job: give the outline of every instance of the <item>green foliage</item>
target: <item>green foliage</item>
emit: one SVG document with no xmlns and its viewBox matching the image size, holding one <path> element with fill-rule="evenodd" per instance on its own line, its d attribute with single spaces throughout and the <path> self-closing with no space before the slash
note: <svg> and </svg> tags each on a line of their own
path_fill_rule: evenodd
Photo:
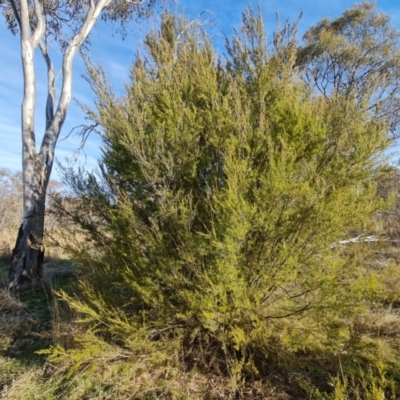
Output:
<svg viewBox="0 0 400 400">
<path fill-rule="evenodd" d="M 386 206 L 376 195 L 376 182 L 387 168 L 382 155 L 387 145 L 390 128 L 385 119 L 372 119 L 361 92 L 356 98 L 337 91 L 325 96 L 315 94 L 311 83 L 302 80 L 295 65 L 294 27 L 275 34 L 273 46 L 267 46 L 261 19 L 249 8 L 243 16 L 243 30 L 227 45 L 228 61 L 218 59 L 207 36 L 198 24 L 165 14 L 159 31 L 147 35 L 145 56 L 138 56 L 131 69 L 131 80 L 124 97 L 118 98 L 111 92 L 101 69 L 88 64 L 92 86 L 97 96 L 97 109 L 89 114 L 102 127 L 103 153 L 99 174 L 85 177 L 68 172 L 66 179 L 80 200 L 72 214 L 87 239 L 71 245 L 70 251 L 81 265 L 80 294 L 75 298 L 60 293 L 81 316 L 86 332 L 73 349 L 52 348 L 50 361 L 66 363 L 74 380 L 89 376 L 93 370 L 105 371 L 111 362 L 128 369 L 126 373 L 140 387 L 131 398 L 144 398 L 149 393 L 140 377 L 154 372 L 165 398 L 195 398 L 196 391 L 166 385 L 172 375 L 201 374 L 221 377 L 227 391 L 244 397 L 249 384 L 259 381 L 266 387 L 274 369 L 301 371 L 309 354 L 319 355 L 326 364 L 326 375 L 322 378 L 310 371 L 309 378 L 329 383 L 329 376 L 338 376 L 337 354 L 346 354 L 342 367 L 350 372 L 365 363 L 366 343 L 361 336 L 354 343 L 353 319 L 366 311 L 377 286 L 370 275 L 364 276 L 359 269 L 368 253 L 367 245 L 354 245 L 362 254 L 342 248 L 337 242 L 352 233 L 368 233 L 373 223 L 371 217 Z M 295 385 L 302 395 L 311 391 L 305 380 Z M 337 384 L 338 394 L 347 383 L 343 381 Z M 377 350 L 375 363 L 381 354 Z"/>
<path fill-rule="evenodd" d="M 364 1 L 353 6 L 332 22 L 327 18 L 308 30 L 304 36 L 304 46 L 299 48 L 297 56 L 297 65 L 303 70 L 304 78 L 325 96 L 329 96 L 334 92 L 338 92 L 347 97 L 352 97 L 356 99 L 360 107 L 367 108 L 375 120 L 384 119 L 395 138 L 398 134 L 399 96 L 398 83 L 400 76 L 400 56 L 399 45 L 400 33 L 391 25 L 389 16 L 376 10 L 376 3 Z"/>
</svg>

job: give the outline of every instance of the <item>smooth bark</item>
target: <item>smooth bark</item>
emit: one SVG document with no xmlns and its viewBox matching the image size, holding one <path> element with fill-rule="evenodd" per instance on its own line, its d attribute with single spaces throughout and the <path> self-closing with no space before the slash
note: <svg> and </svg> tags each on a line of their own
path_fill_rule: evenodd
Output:
<svg viewBox="0 0 400 400">
<path fill-rule="evenodd" d="M 15 247 L 12 252 L 12 259 L 8 282 L 8 288 L 15 289 L 41 279 L 43 275 L 43 265 L 44 253 L 43 240 L 46 193 L 52 169 L 56 145 L 65 119 L 72 95 L 72 68 L 75 55 L 89 34 L 104 8 L 110 4 L 111 0 L 100 0 L 96 2 L 91 1 L 84 21 L 81 27 L 72 38 L 64 53 L 62 68 L 62 87 L 57 107 L 54 112 L 55 102 L 55 83 L 54 68 L 48 53 L 45 38 L 46 23 L 43 16 L 40 2 L 35 0 L 34 11 L 38 23 L 32 28 L 29 13 L 29 8 L 27 0 L 20 0 L 19 12 L 14 0 L 10 0 L 20 29 L 21 57 L 23 69 L 24 93 L 21 110 L 22 115 L 21 120 L 23 165 L 23 220 L 19 229 Z M 41 51 L 47 66 L 48 88 L 46 110 L 46 129 L 39 153 L 36 149 L 34 122 L 36 97 L 34 55 L 37 46 Z"/>
</svg>

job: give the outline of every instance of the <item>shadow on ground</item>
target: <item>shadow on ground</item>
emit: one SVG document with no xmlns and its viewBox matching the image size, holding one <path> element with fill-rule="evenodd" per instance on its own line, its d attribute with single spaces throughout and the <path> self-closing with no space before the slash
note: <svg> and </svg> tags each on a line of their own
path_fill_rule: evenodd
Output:
<svg viewBox="0 0 400 400">
<path fill-rule="evenodd" d="M 44 264 L 44 280 L 30 288 L 13 293 L 8 292 L 6 284 L 10 265 L 10 254 L 0 254 L 0 365 L 2 358 L 13 358 L 25 364 L 30 363 L 44 363 L 45 358 L 35 353 L 39 350 L 47 348 L 54 343 L 54 327 L 60 321 L 63 305 L 56 301 L 54 292 L 60 289 L 67 290 L 71 287 L 75 280 L 75 273 L 76 267 L 72 261 L 67 259 L 47 258 Z M 0 384 L 1 382 L 1 371 L 0 367 Z"/>
</svg>

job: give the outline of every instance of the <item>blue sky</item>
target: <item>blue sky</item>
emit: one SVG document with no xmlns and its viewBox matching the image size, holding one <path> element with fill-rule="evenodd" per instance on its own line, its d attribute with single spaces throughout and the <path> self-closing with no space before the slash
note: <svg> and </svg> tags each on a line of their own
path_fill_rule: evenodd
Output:
<svg viewBox="0 0 400 400">
<path fill-rule="evenodd" d="M 18 37 L 14 37 L 5 27 L 3 18 L 0 27 L 0 168 L 8 168 L 14 171 L 21 170 L 20 106 L 22 99 L 22 71 Z M 116 93 L 123 93 L 124 83 L 128 81 L 128 71 L 139 45 L 145 34 L 145 25 L 132 24 L 128 37 L 123 42 L 117 34 L 113 35 L 109 27 L 101 23 L 96 26 L 91 35 L 90 57 L 94 61 L 102 64 Z M 324 17 L 335 18 L 356 2 L 349 0 L 273 0 L 261 1 L 267 33 L 272 33 L 275 26 L 275 11 L 279 12 L 282 21 L 288 18 L 293 22 L 303 10 L 300 26 L 301 33 Z M 244 0 L 181 0 L 173 8 L 184 11 L 189 18 L 194 18 L 204 11 L 202 19 L 211 18 L 217 26 L 210 32 L 215 36 L 216 48 L 220 46 L 218 38 L 222 37 L 221 31 L 229 36 L 232 31 L 232 26 L 239 26 L 242 11 L 249 2 Z M 39 146 L 44 128 L 44 100 L 46 96 L 46 69 L 39 52 L 36 56 L 37 87 L 36 136 Z M 93 97 L 87 83 L 81 78 L 84 68 L 82 60 L 77 55 L 74 66 L 74 77 L 73 98 L 80 102 L 90 106 Z M 76 163 L 90 170 L 96 167 L 100 144 L 96 135 L 91 135 L 85 145 L 84 150 L 79 153 Z M 68 156 L 72 161 L 80 140 L 76 135 L 59 141 L 56 152 L 56 159 L 64 165 Z M 61 134 L 62 139 L 75 127 L 85 123 L 84 115 L 73 99 Z M 400 3 L 392 0 L 377 0 L 377 8 L 392 16 L 393 25 L 400 29 Z M 57 73 L 60 67 L 60 57 L 55 45 L 52 53 Z M 52 179 L 59 179 L 57 167 L 53 171 Z"/>
</svg>

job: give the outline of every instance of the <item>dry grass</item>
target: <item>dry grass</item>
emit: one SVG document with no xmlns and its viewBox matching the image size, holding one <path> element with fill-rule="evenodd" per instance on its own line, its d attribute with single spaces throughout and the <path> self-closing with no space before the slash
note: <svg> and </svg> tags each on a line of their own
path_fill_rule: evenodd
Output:
<svg viewBox="0 0 400 400">
<path fill-rule="evenodd" d="M 36 352 L 48 347 L 52 344 L 60 344 L 64 346 L 72 343 L 74 335 L 78 335 L 73 321 L 77 315 L 70 313 L 68 308 L 57 302 L 53 295 L 51 282 L 44 282 L 42 286 L 34 288 L 28 292 L 13 295 L 7 290 L 0 290 L 0 399 L 19 400 L 33 399 L 42 400 L 59 398 L 54 392 L 60 387 L 62 378 L 58 376 L 50 377 L 49 372 L 53 369 L 45 363 L 45 357 L 39 356 Z M 53 282 L 59 287 L 69 281 L 57 281 Z"/>
<path fill-rule="evenodd" d="M 24 370 L 22 366 L 18 371 L 14 371 L 14 374 L 10 375 L 10 379 L 3 383 L 0 393 L 0 399 L 16 400 L 29 399 L 45 400 L 46 399 L 55 399 L 54 390 L 50 387 L 46 387 L 46 383 L 42 382 L 43 378 L 43 373 L 40 368 L 36 368 L 32 367 Z"/>
<path fill-rule="evenodd" d="M 1 290 L 0 295 L 0 350 L 6 350 L 10 346 L 14 336 L 24 331 L 23 327 L 29 318 L 24 307 L 23 303 L 16 299 L 6 290 Z"/>
</svg>

